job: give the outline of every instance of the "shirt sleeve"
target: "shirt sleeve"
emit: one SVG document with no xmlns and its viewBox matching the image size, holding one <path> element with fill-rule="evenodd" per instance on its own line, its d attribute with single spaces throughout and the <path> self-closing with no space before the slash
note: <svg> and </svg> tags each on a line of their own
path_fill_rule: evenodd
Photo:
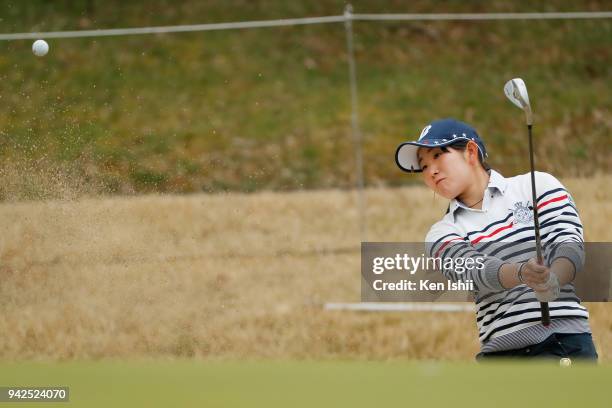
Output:
<svg viewBox="0 0 612 408">
<path fill-rule="evenodd" d="M 583 226 L 574 201 L 570 194 L 560 181 L 548 173 L 536 172 L 537 209 L 544 259 L 547 265 L 551 265 L 556 259 L 564 257 L 571 261 L 574 265 L 577 273 L 584 267 L 584 249 Z"/>
<path fill-rule="evenodd" d="M 467 240 L 461 235 L 454 224 L 449 221 L 443 220 L 433 225 L 426 237 L 425 245 L 428 257 L 440 259 L 442 266 L 441 271 L 446 278 L 454 282 L 472 280 L 475 290 L 482 293 L 505 290 L 499 279 L 499 268 L 505 263 L 502 259 L 481 253 Z"/>
</svg>

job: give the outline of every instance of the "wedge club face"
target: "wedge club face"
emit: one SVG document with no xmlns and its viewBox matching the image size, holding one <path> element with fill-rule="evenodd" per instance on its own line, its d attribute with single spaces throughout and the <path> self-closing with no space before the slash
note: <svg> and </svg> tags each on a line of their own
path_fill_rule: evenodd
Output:
<svg viewBox="0 0 612 408">
<path fill-rule="evenodd" d="M 521 78 L 515 78 L 510 80 L 505 84 L 504 88 L 504 92 L 508 99 L 515 105 L 524 111 L 526 116 L 527 125 L 533 125 L 533 117 L 530 104 L 527 90 L 526 86 L 524 82 Z"/>
</svg>

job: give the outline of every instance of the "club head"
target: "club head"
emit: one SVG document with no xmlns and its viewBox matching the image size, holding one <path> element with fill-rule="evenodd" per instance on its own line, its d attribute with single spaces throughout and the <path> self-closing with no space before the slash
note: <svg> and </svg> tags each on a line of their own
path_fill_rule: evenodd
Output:
<svg viewBox="0 0 612 408">
<path fill-rule="evenodd" d="M 532 113 L 527 90 L 526 86 L 524 82 L 521 78 L 515 78 L 510 80 L 505 84 L 504 88 L 504 92 L 509 100 L 514 104 L 525 112 L 527 124 L 532 126 L 533 120 Z"/>
</svg>

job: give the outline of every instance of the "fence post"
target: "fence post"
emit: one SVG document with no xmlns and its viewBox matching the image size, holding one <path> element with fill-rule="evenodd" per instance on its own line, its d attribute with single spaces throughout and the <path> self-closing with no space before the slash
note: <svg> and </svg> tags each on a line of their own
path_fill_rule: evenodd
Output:
<svg viewBox="0 0 612 408">
<path fill-rule="evenodd" d="M 367 241 L 367 227 L 365 195 L 364 188 L 364 176 L 362 146 L 362 138 L 359 121 L 357 84 L 353 40 L 353 29 L 352 25 L 353 13 L 353 9 L 351 5 L 347 4 L 344 11 L 346 36 L 347 40 L 347 49 L 350 87 L 351 101 L 351 122 L 352 134 L 355 156 L 357 193 L 358 197 L 360 236 L 362 242 Z"/>
</svg>

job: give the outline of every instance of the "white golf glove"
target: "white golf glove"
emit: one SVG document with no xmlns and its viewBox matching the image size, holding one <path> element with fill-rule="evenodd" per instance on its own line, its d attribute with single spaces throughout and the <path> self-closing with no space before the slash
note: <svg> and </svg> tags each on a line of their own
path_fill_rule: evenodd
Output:
<svg viewBox="0 0 612 408">
<path fill-rule="evenodd" d="M 556 274 L 551 271 L 549 276 L 549 280 L 544 284 L 542 286 L 545 291 L 536 291 L 534 290 L 536 298 L 541 302 L 549 302 L 553 301 L 559 297 L 561 288 L 560 289 L 560 284 Z"/>
</svg>

